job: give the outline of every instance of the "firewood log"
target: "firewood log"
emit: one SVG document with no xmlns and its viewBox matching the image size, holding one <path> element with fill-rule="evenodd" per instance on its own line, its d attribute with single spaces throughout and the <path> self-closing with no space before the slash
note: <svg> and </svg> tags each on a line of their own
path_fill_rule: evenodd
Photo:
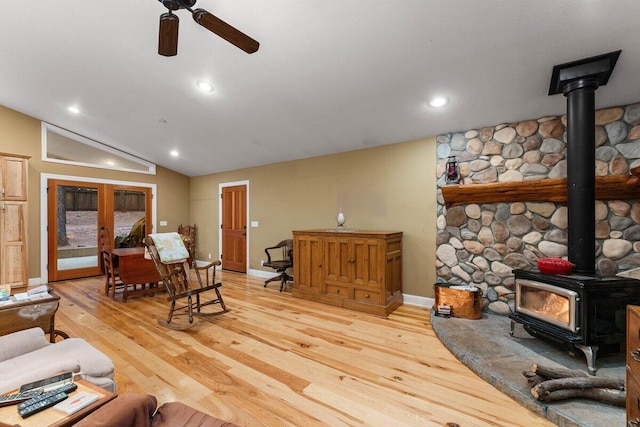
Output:
<svg viewBox="0 0 640 427">
<path fill-rule="evenodd" d="M 601 388 L 589 388 L 585 389 L 567 389 L 557 390 L 541 396 L 538 400 L 546 402 L 550 402 L 575 398 L 586 398 L 612 404 L 619 407 L 625 407 L 626 403 L 626 395 L 625 391 Z"/>
<path fill-rule="evenodd" d="M 541 376 L 551 379 L 565 378 L 576 377 L 586 377 L 590 376 L 584 371 L 578 370 L 573 370 L 565 368 L 557 368 L 542 366 L 543 365 L 532 364 L 531 368 L 531 372 L 535 373 Z"/>
<path fill-rule="evenodd" d="M 547 380 L 547 378 L 530 371 L 523 371 L 523 375 L 527 378 L 528 383 L 532 385 L 532 387 L 541 383 Z"/>
<path fill-rule="evenodd" d="M 587 377 L 574 377 L 572 378 L 562 378 L 545 381 L 533 387 L 531 391 L 532 395 L 539 400 L 544 400 L 544 397 L 550 393 L 558 390 L 573 389 L 585 389 L 596 388 L 611 389 L 623 391 L 625 390 L 625 380 L 622 379 Z"/>
</svg>

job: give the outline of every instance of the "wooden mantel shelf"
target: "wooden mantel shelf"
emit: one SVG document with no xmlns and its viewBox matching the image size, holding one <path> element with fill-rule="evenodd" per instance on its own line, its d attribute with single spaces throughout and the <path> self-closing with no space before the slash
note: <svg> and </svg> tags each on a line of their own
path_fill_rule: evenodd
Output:
<svg viewBox="0 0 640 427">
<path fill-rule="evenodd" d="M 455 185 L 446 185 L 441 188 L 446 207 L 465 204 L 480 203 L 521 202 L 529 201 L 567 203 L 567 178 L 555 178 L 539 180 L 500 183 Z M 597 200 L 617 200 L 640 199 L 640 166 L 632 169 L 630 175 L 611 175 L 595 177 L 595 195 Z"/>
</svg>

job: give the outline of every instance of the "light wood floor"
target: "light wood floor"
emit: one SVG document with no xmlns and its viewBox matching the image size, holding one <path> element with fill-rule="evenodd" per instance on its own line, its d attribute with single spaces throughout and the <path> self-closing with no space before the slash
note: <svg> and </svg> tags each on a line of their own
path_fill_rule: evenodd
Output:
<svg viewBox="0 0 640 427">
<path fill-rule="evenodd" d="M 186 332 L 174 331 L 159 325 L 157 319 L 166 317 L 168 306 L 164 293 L 151 297 L 132 298 L 126 303 L 104 297 L 102 277 L 53 283 L 55 290 L 62 298 L 55 325 L 73 337 L 82 337 L 111 357 L 115 364 L 119 393 L 141 392 L 155 395 L 160 403 L 178 400 L 218 417 L 244 426 L 457 426 L 463 427 L 488 426 L 522 427 L 553 426 L 550 422 L 530 412 L 483 381 L 453 357 L 435 336 L 430 326 L 428 310 L 404 304 L 387 319 L 293 298 L 288 292 L 279 293 L 276 283 L 264 290 L 262 279 L 232 273 L 222 272 L 223 294 L 229 313 L 200 321 L 198 326 Z"/>
</svg>

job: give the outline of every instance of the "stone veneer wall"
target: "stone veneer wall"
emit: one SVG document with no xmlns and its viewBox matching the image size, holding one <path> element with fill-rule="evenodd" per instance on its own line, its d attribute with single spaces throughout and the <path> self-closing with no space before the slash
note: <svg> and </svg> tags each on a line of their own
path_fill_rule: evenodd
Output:
<svg viewBox="0 0 640 427">
<path fill-rule="evenodd" d="M 438 216 L 437 223 L 437 281 L 441 283 L 478 285 L 483 291 L 483 308 L 499 314 L 506 314 L 513 309 L 513 268 L 528 269 L 536 266 L 535 260 L 542 257 L 567 257 L 567 209 L 565 204 L 530 202 L 483 204 L 470 204 L 445 208 L 440 187 L 446 185 L 444 175 L 446 163 L 449 156 L 456 156 L 460 164 L 461 184 L 508 182 L 566 177 L 566 115 L 561 117 L 553 116 L 473 130 L 439 135 L 437 139 Z M 608 277 L 623 271 L 640 267 L 640 200 L 595 201 L 596 217 L 596 266 L 598 275 Z M 610 108 L 596 111 L 596 175 L 625 174 L 633 167 L 640 165 L 640 103 L 622 107 Z"/>
</svg>

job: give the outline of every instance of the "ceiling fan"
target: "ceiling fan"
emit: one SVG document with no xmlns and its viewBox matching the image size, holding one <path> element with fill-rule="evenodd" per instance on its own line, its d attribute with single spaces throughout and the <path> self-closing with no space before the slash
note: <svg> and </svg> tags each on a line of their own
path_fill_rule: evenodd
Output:
<svg viewBox="0 0 640 427">
<path fill-rule="evenodd" d="M 178 37 L 179 17 L 172 12 L 181 9 L 185 9 L 192 13 L 193 18 L 197 23 L 246 52 L 250 54 L 256 52 L 259 47 L 259 42 L 250 37 L 228 24 L 209 12 L 200 8 L 193 10 L 192 8 L 197 0 L 158 0 L 168 9 L 168 13 L 163 13 L 160 17 L 158 53 L 164 56 L 175 56 L 177 53 Z"/>
</svg>

